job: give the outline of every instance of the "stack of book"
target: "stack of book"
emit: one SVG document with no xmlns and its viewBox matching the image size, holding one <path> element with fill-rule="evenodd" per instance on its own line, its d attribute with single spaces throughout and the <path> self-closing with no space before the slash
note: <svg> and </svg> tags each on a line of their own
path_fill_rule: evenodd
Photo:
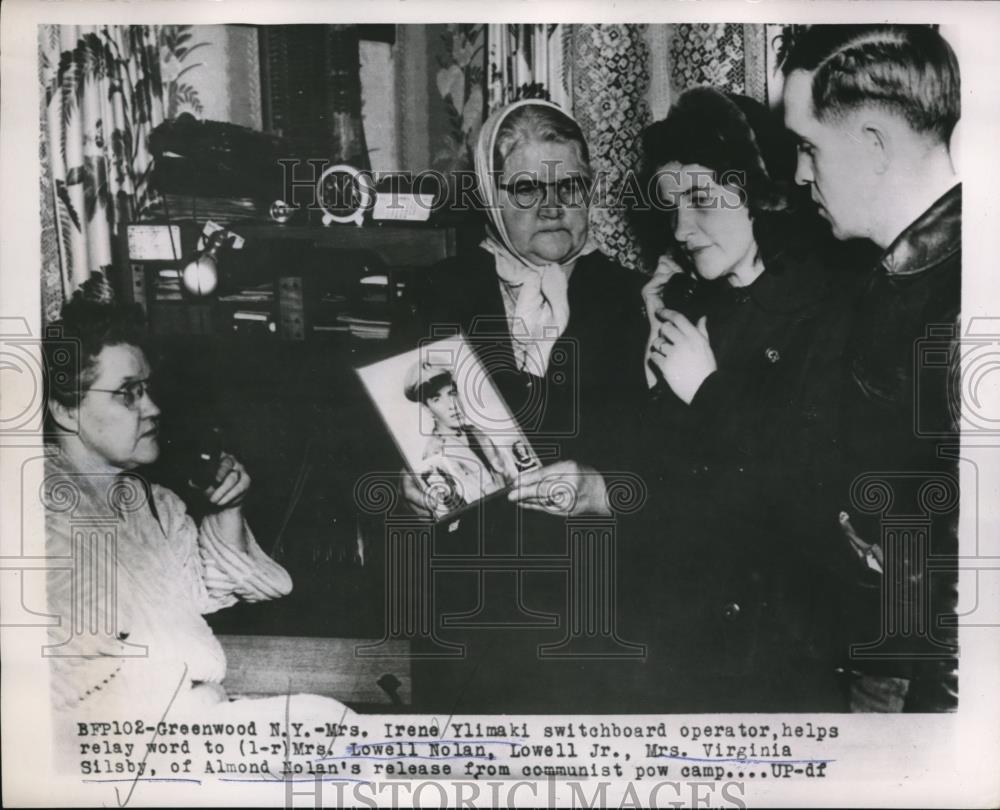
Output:
<svg viewBox="0 0 1000 810">
<path fill-rule="evenodd" d="M 328 290 L 322 294 L 314 311 L 315 315 L 312 325 L 312 331 L 322 333 L 346 333 L 355 338 L 368 341 L 389 339 L 391 326 L 389 284 L 387 274 L 365 274 L 353 288 L 346 290 Z"/>
<path fill-rule="evenodd" d="M 350 334 L 350 325 L 340 322 L 339 318 L 345 313 L 349 301 L 348 296 L 338 292 L 328 290 L 321 295 L 315 309 L 315 314 L 312 329 L 313 333 L 339 333 Z"/>
<path fill-rule="evenodd" d="M 352 337 L 368 340 L 385 340 L 389 338 L 391 323 L 388 319 L 380 319 L 364 318 L 344 313 L 337 316 L 337 324 L 346 327 Z"/>
<path fill-rule="evenodd" d="M 232 306 L 231 327 L 234 332 L 242 334 L 273 334 L 277 332 L 277 324 L 274 314 L 275 293 L 273 282 L 266 282 L 261 284 L 239 290 L 235 292 L 219 296 L 219 303 Z"/>
<path fill-rule="evenodd" d="M 273 304 L 275 298 L 274 291 L 274 284 L 269 281 L 258 285 L 240 290 L 234 293 L 219 296 L 219 301 L 225 303 L 248 304 L 255 304 L 264 303 L 269 305 Z"/>
<path fill-rule="evenodd" d="M 338 320 L 349 325 L 351 335 L 357 338 L 367 340 L 385 340 L 389 338 L 391 324 L 390 311 L 390 288 L 388 275 L 381 273 L 370 273 L 361 277 L 358 284 L 357 300 L 352 312 L 341 316 Z"/>
<path fill-rule="evenodd" d="M 155 299 L 157 302 L 172 301 L 179 301 L 183 300 L 181 285 L 180 271 L 176 269 L 161 269 L 158 273 L 156 285 Z"/>
</svg>

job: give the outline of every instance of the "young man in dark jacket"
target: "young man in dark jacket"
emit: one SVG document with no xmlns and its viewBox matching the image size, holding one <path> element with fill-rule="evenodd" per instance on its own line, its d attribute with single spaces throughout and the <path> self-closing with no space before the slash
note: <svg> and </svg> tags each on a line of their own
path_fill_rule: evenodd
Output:
<svg viewBox="0 0 1000 810">
<path fill-rule="evenodd" d="M 930 26 L 813 26 L 794 42 L 785 61 L 785 123 L 799 138 L 796 182 L 805 186 L 838 239 L 867 238 L 884 251 L 857 303 L 848 352 L 842 414 L 843 481 L 839 502 L 818 519 L 834 527 L 831 562 L 849 574 L 843 604 L 850 656 L 852 709 L 863 711 L 941 711 L 957 708 L 956 562 L 958 513 L 958 478 L 955 457 L 959 441 L 958 419 L 949 384 L 957 379 L 961 273 L 961 190 L 952 165 L 949 142 L 960 113 L 958 64 L 949 44 Z M 947 380 L 929 375 L 924 350 L 932 347 L 952 365 Z"/>
</svg>

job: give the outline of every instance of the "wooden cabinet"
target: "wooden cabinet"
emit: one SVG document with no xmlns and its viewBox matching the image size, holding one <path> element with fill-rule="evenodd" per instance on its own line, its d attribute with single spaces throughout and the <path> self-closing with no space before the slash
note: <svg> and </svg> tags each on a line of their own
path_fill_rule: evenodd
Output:
<svg viewBox="0 0 1000 810">
<path fill-rule="evenodd" d="M 119 282 L 126 299 L 140 304 L 145 310 L 154 334 L 222 335 L 233 329 L 234 311 L 239 311 L 239 291 L 254 287 L 274 297 L 266 327 L 279 339 L 303 341 L 319 330 L 320 305 L 325 295 L 351 302 L 350 288 L 364 275 L 386 276 L 387 317 L 391 317 L 392 305 L 401 299 L 403 279 L 455 254 L 457 228 L 453 225 L 398 223 L 351 225 L 278 224 L 267 222 L 237 222 L 228 228 L 245 240 L 241 250 L 225 249 L 219 256 L 220 286 L 211 297 L 195 298 L 182 291 L 177 281 L 163 281 L 192 259 L 201 230 L 201 225 L 190 221 L 177 223 L 146 223 L 128 226 L 133 235 L 123 234 Z M 269 307 L 255 306 L 262 313 Z"/>
</svg>

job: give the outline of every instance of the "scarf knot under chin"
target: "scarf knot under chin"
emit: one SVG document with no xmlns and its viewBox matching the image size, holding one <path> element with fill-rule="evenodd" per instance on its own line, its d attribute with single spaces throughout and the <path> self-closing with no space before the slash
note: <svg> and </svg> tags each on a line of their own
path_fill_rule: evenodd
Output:
<svg viewBox="0 0 1000 810">
<path fill-rule="evenodd" d="M 505 298 L 505 306 L 515 359 L 519 370 L 541 377 L 545 376 L 554 343 L 565 331 L 569 321 L 568 282 L 575 260 L 566 265 L 552 264 L 541 266 L 527 265 L 514 256 L 494 239 L 488 238 L 481 245 L 495 256 L 497 276 L 510 292 L 510 298 Z"/>
</svg>

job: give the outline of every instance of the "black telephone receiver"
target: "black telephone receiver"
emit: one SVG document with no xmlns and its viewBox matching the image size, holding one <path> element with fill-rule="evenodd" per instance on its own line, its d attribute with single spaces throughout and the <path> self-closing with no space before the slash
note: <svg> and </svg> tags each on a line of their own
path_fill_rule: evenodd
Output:
<svg viewBox="0 0 1000 810">
<path fill-rule="evenodd" d="M 697 274 L 690 258 L 685 252 L 677 247 L 672 247 L 669 252 L 671 258 L 682 268 L 683 272 L 675 274 L 668 280 L 661 293 L 663 305 L 682 314 L 694 324 L 705 312 L 705 296 L 707 285 Z"/>
<path fill-rule="evenodd" d="M 199 490 L 207 489 L 215 484 L 215 477 L 220 467 L 223 448 L 223 439 L 222 430 L 217 427 L 212 427 L 194 444 L 190 464 L 191 473 L 188 480 L 192 487 Z"/>
</svg>

